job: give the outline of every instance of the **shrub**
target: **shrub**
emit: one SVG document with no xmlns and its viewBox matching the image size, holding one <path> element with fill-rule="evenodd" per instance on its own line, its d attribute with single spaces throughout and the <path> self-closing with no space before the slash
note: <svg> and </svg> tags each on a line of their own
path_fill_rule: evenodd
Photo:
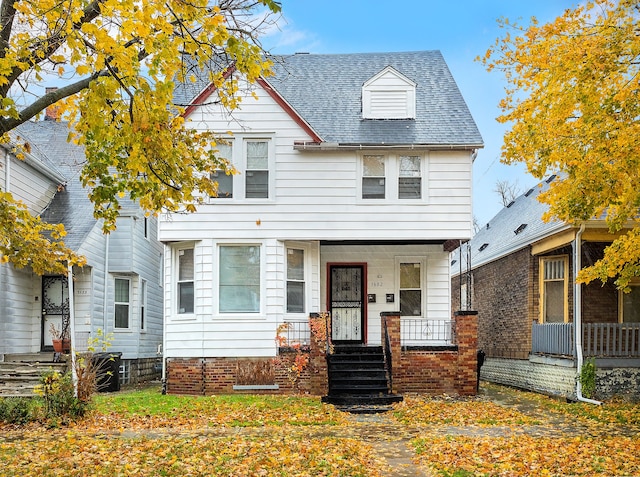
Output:
<svg viewBox="0 0 640 477">
<path fill-rule="evenodd" d="M 5 398 L 0 398 L 0 421 L 12 424 L 19 424 L 21 425 L 37 419 L 38 413 L 37 405 L 33 399 L 24 397 L 7 397 Z"/>
<path fill-rule="evenodd" d="M 68 372 L 63 374 L 57 371 L 52 370 L 46 372 L 41 376 L 39 385 L 35 388 L 35 392 L 41 397 L 44 405 L 44 416 L 50 425 L 56 426 L 81 417 L 85 415 L 90 405 L 90 400 L 81 400 L 76 397 L 73 383 L 71 373 Z"/>
<path fill-rule="evenodd" d="M 596 369 L 595 358 L 591 357 L 586 360 L 582 366 L 579 377 L 583 395 L 588 398 L 592 398 L 595 394 L 596 384 Z"/>
</svg>

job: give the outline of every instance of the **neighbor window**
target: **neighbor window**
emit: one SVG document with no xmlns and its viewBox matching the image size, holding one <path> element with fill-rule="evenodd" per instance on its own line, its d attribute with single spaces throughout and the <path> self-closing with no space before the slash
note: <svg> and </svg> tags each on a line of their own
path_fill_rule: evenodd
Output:
<svg viewBox="0 0 640 477">
<path fill-rule="evenodd" d="M 304 290 L 305 286 L 304 277 L 304 251 L 299 249 L 287 249 L 287 305 L 286 307 L 287 313 L 305 313 L 304 305 L 305 297 Z"/>
<path fill-rule="evenodd" d="M 421 156 L 400 156 L 399 161 L 398 195 L 400 199 L 421 199 L 421 194 L 422 181 L 421 176 Z"/>
<path fill-rule="evenodd" d="M 421 263 L 401 262 L 399 266 L 400 278 L 399 295 L 400 293 L 400 312 L 401 316 L 422 316 L 422 310 Z"/>
<path fill-rule="evenodd" d="M 640 283 L 631 284 L 630 288 L 630 292 L 626 293 L 620 291 L 620 298 L 621 322 L 628 323 L 640 323 Z"/>
<path fill-rule="evenodd" d="M 143 279 L 140 282 L 140 329 L 144 331 L 146 324 L 146 319 L 147 285 L 147 281 Z"/>
<path fill-rule="evenodd" d="M 379 155 L 363 155 L 362 184 L 362 199 L 385 199 L 385 156 Z"/>
<path fill-rule="evenodd" d="M 260 261 L 260 247 L 255 245 L 245 246 L 220 246 L 219 251 L 219 312 L 224 313 L 240 313 L 245 312 L 256 313 L 260 311 L 260 280 L 261 276 Z"/>
<path fill-rule="evenodd" d="M 115 278 L 115 296 L 114 300 L 115 320 L 115 328 L 124 329 L 129 328 L 130 298 L 130 280 L 127 278 Z"/>
<path fill-rule="evenodd" d="M 567 257 L 551 257 L 549 258 L 541 258 L 540 262 L 541 284 L 541 311 L 542 321 L 546 323 L 562 323 L 568 321 L 568 261 Z"/>
<path fill-rule="evenodd" d="M 269 192 L 268 147 L 268 142 L 263 140 L 250 140 L 245 143 L 246 147 L 245 193 L 246 198 L 269 198 Z"/>
<path fill-rule="evenodd" d="M 178 250 L 178 273 L 177 292 L 178 314 L 190 314 L 194 312 L 194 248 L 182 249 Z"/>
<path fill-rule="evenodd" d="M 215 181 L 218 185 L 217 194 L 217 198 L 233 198 L 233 174 L 228 174 L 223 170 L 217 170 L 211 174 L 211 180 Z M 218 143 L 217 146 L 218 151 L 215 156 L 224 159 L 225 159 L 232 165 L 232 148 L 231 143 Z"/>
</svg>

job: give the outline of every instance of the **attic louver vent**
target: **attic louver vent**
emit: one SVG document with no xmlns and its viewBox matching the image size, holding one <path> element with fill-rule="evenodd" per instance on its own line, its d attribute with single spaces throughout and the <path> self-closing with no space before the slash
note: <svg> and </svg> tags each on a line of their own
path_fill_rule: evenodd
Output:
<svg viewBox="0 0 640 477">
<path fill-rule="evenodd" d="M 510 203 L 506 205 L 506 208 L 510 208 L 514 203 L 516 201 L 511 201 Z"/>
<path fill-rule="evenodd" d="M 478 250 L 481 251 L 482 251 L 487 248 L 489 244 L 487 243 L 485 243 L 481 245 Z"/>
<path fill-rule="evenodd" d="M 525 197 L 527 197 L 535 190 L 533 188 L 529 189 L 525 194 L 524 193 Z"/>
<path fill-rule="evenodd" d="M 527 226 L 527 224 L 525 223 L 522 224 L 513 232 L 517 235 L 523 231 Z"/>
</svg>

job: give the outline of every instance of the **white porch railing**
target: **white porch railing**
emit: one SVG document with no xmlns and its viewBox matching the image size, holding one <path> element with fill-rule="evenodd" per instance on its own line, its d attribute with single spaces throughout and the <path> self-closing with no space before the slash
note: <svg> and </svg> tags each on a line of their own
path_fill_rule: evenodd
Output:
<svg viewBox="0 0 640 477">
<path fill-rule="evenodd" d="M 401 321 L 401 330 L 400 337 L 402 346 L 427 346 L 450 345 L 452 342 L 452 320 L 439 320 L 409 319 L 403 318 Z"/>
<path fill-rule="evenodd" d="M 296 321 L 286 321 L 289 325 L 282 335 L 286 340 L 287 346 L 296 345 L 306 346 L 310 344 L 310 336 L 309 319 Z"/>
<path fill-rule="evenodd" d="M 636 358 L 640 357 L 640 323 L 585 323 L 583 327 L 583 352 L 585 356 L 604 357 L 625 357 Z M 573 356 L 575 351 L 573 323 L 555 323 L 539 324 L 534 322 L 532 328 L 532 353 Z"/>
</svg>

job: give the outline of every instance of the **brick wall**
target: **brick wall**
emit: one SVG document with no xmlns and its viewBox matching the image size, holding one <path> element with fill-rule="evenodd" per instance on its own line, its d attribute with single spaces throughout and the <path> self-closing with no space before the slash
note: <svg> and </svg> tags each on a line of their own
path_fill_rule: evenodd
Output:
<svg viewBox="0 0 640 477">
<path fill-rule="evenodd" d="M 531 348 L 531 322 L 537 309 L 537 284 L 534 290 L 531 286 L 532 282 L 533 261 L 529 247 L 471 271 L 472 277 L 472 297 L 471 308 L 478 312 L 478 348 L 483 350 L 487 356 L 526 358 Z M 459 309 L 460 299 L 459 277 L 453 277 L 452 282 L 452 304 L 453 310 Z"/>
<path fill-rule="evenodd" d="M 382 326 L 383 342 L 385 337 L 385 329 L 384 322 L 386 318 L 386 331 L 389 335 L 392 357 L 393 391 L 397 393 L 406 393 L 472 395 L 476 393 L 477 377 L 477 312 L 459 312 L 454 319 L 454 330 L 455 340 L 454 345 L 445 349 L 431 349 L 426 348 L 412 349 L 402 349 L 400 341 L 400 318 L 399 313 L 382 313 Z"/>
</svg>

